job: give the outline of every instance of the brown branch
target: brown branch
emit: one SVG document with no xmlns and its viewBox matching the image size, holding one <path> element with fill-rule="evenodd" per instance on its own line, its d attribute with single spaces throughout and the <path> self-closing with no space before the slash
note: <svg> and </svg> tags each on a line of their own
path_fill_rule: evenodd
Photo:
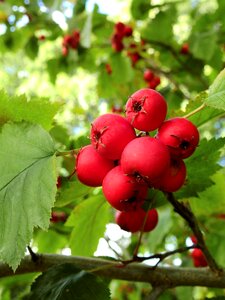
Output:
<svg viewBox="0 0 225 300">
<path fill-rule="evenodd" d="M 104 277 L 115 279 L 139 282 L 145 282 L 150 283 L 153 287 L 160 286 L 171 288 L 178 286 L 200 286 L 220 288 L 225 288 L 225 276 L 223 272 L 219 275 L 214 272 L 210 272 L 209 267 L 201 268 L 164 267 L 159 266 L 155 269 L 142 263 L 135 263 L 125 266 L 117 261 L 108 260 L 97 258 L 78 257 L 53 254 L 41 254 L 37 262 L 33 262 L 29 254 L 24 258 L 14 274 L 12 270 L 9 266 L 3 263 L 0 263 L 0 277 L 12 276 L 18 274 L 22 274 L 38 272 L 42 272 L 53 266 L 64 263 L 69 263 L 73 264 L 79 268 L 87 271 L 96 270 L 94 274 Z"/>
<path fill-rule="evenodd" d="M 167 198 L 174 208 L 174 211 L 178 213 L 183 219 L 185 219 L 189 226 L 192 230 L 197 239 L 199 248 L 201 249 L 205 256 L 208 264 L 211 269 L 218 274 L 220 274 L 222 270 L 221 269 L 217 264 L 216 262 L 209 251 L 205 243 L 203 235 L 198 224 L 198 222 L 195 216 L 192 212 L 188 205 L 186 205 L 182 202 L 177 201 L 172 193 L 166 193 Z"/>
<path fill-rule="evenodd" d="M 157 300 L 162 293 L 168 288 L 164 286 L 156 286 L 158 287 L 153 287 L 153 288 L 149 294 L 149 295 L 146 296 L 144 300 Z"/>
</svg>

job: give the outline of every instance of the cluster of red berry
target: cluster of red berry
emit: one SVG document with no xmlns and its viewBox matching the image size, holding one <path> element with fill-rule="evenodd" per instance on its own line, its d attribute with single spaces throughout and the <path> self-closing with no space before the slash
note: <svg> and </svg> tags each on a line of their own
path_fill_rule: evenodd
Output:
<svg viewBox="0 0 225 300">
<path fill-rule="evenodd" d="M 117 22 L 114 27 L 114 31 L 112 36 L 111 39 L 111 43 L 112 47 L 116 52 L 120 52 L 125 48 L 124 39 L 124 38 L 131 37 L 132 37 L 133 33 L 133 29 L 129 26 L 121 22 Z M 126 47 L 127 51 L 127 56 L 131 59 L 132 65 L 133 66 L 136 64 L 141 57 L 138 50 L 138 46 L 132 39 L 132 42 Z"/>
<path fill-rule="evenodd" d="M 161 82 L 161 81 L 160 77 L 155 74 L 151 69 L 146 69 L 144 72 L 144 73 L 143 77 L 147 84 L 148 88 L 155 89 Z"/>
<path fill-rule="evenodd" d="M 132 36 L 133 32 L 133 30 L 130 26 L 123 24 L 125 23 L 119 22 L 117 23 L 116 23 L 114 27 L 114 31 L 112 36 L 111 38 L 111 42 L 112 48 L 117 52 L 121 52 L 124 48 L 123 38 L 128 37 Z"/>
<path fill-rule="evenodd" d="M 68 34 L 63 37 L 62 48 L 62 52 L 63 56 L 67 56 L 70 48 L 76 50 L 78 47 L 80 40 L 80 32 L 77 30 L 75 30 L 71 33 L 73 34 Z"/>
<path fill-rule="evenodd" d="M 111 113 L 102 115 L 98 117 L 93 121 L 90 134 L 91 144 L 84 147 L 78 152 L 76 163 L 76 170 L 78 179 L 83 183 L 89 186 L 102 186 L 104 196 L 111 206 L 120 211 L 123 217 L 119 216 L 117 220 L 123 219 L 124 222 L 122 227 L 126 228 L 133 232 L 141 229 L 138 224 L 137 219 L 145 220 L 148 225 L 148 218 L 142 208 L 143 204 L 147 197 L 148 189 L 152 188 L 161 190 L 165 192 L 173 192 L 179 190 L 184 183 L 186 176 L 186 169 L 183 159 L 189 157 L 194 151 L 199 141 L 199 134 L 197 128 L 188 120 L 184 118 L 173 118 L 165 121 L 167 110 L 167 104 L 163 96 L 158 92 L 152 89 L 146 88 L 137 91 L 130 96 L 126 104 L 126 117 Z M 157 212 L 148 211 L 150 219 L 158 220 Z M 150 137 L 147 132 L 157 130 L 155 137 Z M 134 227 L 128 227 L 132 223 Z M 151 217 L 152 213 L 156 217 Z"/>
</svg>

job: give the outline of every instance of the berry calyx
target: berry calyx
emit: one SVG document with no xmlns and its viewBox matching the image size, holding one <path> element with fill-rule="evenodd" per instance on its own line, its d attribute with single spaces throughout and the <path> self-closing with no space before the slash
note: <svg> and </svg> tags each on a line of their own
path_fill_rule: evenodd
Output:
<svg viewBox="0 0 225 300">
<path fill-rule="evenodd" d="M 156 226 L 158 222 L 158 213 L 156 209 L 152 209 L 146 212 L 141 208 L 134 211 L 125 212 L 123 211 L 117 211 L 115 217 L 115 221 L 123 230 L 134 233 L 138 231 L 149 232 L 153 230 Z M 146 217 L 146 222 L 145 220 Z"/>
<path fill-rule="evenodd" d="M 88 186 L 94 187 L 101 186 L 103 180 L 105 176 L 114 166 L 114 161 L 108 159 L 102 156 L 94 149 L 92 145 L 87 145 L 80 150 L 77 156 L 76 163 L 76 171 L 77 177 L 79 181 Z"/>
<path fill-rule="evenodd" d="M 91 142 L 94 147 L 99 153 L 101 155 L 107 158 L 112 160 L 116 160 L 120 159 L 123 150 L 128 143 L 136 137 L 136 134 L 134 129 L 131 125 L 127 120 L 127 119 L 117 114 L 113 114 L 108 113 L 100 116 L 93 121 L 91 131 Z"/>
<path fill-rule="evenodd" d="M 125 147 L 120 160 L 121 167 L 124 173 L 135 177 L 137 181 L 140 181 L 150 185 L 155 181 L 162 176 L 169 166 L 170 162 L 170 157 L 169 152 L 166 146 L 158 140 L 151 137 L 146 136 L 144 137 L 139 137 L 133 140 Z"/>
<path fill-rule="evenodd" d="M 137 91 L 130 96 L 126 104 L 126 117 L 128 120 L 136 129 L 144 131 L 152 131 L 158 128 L 162 123 L 165 119 L 167 112 L 167 104 L 163 96 L 158 92 L 152 89 L 146 88 Z"/>
<path fill-rule="evenodd" d="M 153 184 L 154 188 L 160 189 L 161 190 L 165 192 L 174 192 L 179 190 L 183 185 L 185 181 L 186 175 L 186 167 L 184 162 L 180 159 L 171 158 L 170 165 L 168 168 L 159 180 Z"/>
<path fill-rule="evenodd" d="M 186 158 L 192 155 L 198 145 L 199 141 L 199 133 L 197 128 L 192 122 L 184 118 L 178 117 L 174 118 L 164 121 L 158 130 L 156 137 L 166 145 L 167 145 L 172 155 L 178 157 L 182 158 Z"/>
<path fill-rule="evenodd" d="M 147 195 L 147 191 L 148 187 L 146 186 L 140 185 L 136 182 L 132 176 L 129 176 L 123 173 L 120 165 L 115 167 L 110 171 L 108 172 L 103 181 L 102 185 L 103 189 L 103 193 L 106 199 L 110 204 L 114 208 L 121 211 L 130 211 L 135 210 L 141 206 L 142 206 L 145 199 Z"/>
</svg>

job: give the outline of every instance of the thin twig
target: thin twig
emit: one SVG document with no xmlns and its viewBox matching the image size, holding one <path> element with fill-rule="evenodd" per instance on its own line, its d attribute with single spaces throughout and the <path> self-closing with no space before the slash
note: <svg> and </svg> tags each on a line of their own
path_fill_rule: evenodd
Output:
<svg viewBox="0 0 225 300">
<path fill-rule="evenodd" d="M 187 114 L 188 115 L 183 116 L 184 118 L 188 118 L 197 113 L 206 107 L 206 106 L 203 102 L 203 104 L 194 110 Z"/>
</svg>

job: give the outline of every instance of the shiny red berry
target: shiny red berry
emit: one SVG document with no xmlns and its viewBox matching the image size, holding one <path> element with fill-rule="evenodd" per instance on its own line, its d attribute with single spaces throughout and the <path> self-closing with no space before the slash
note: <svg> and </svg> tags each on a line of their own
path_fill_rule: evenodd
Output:
<svg viewBox="0 0 225 300">
<path fill-rule="evenodd" d="M 159 129 L 156 137 L 162 142 L 169 148 L 170 152 L 173 156 L 179 157 L 184 159 L 192 155 L 198 145 L 199 141 L 199 133 L 197 128 L 192 122 L 185 118 L 177 117 L 178 118 L 173 118 L 166 121 L 161 125 Z"/>
<path fill-rule="evenodd" d="M 168 168 L 170 163 L 170 157 L 169 152 L 166 146 L 158 140 L 154 138 L 145 136 L 146 137 L 139 137 L 133 140 L 125 147 L 121 157 L 120 163 L 124 173 L 136 177 L 136 181 L 145 182 L 150 185 L 164 174 Z"/>
<path fill-rule="evenodd" d="M 192 250 L 191 254 L 192 260 L 193 258 L 193 263 L 195 267 L 204 267 L 208 266 L 208 264 L 204 255 L 201 249 L 196 248 Z"/>
<path fill-rule="evenodd" d="M 163 96 L 158 92 L 152 89 L 144 88 L 137 91 L 130 96 L 126 104 L 126 117 L 131 124 L 137 129 L 144 131 L 152 131 L 158 128 L 162 123 L 165 119 L 167 112 L 167 104 Z"/>
<path fill-rule="evenodd" d="M 123 173 L 120 165 L 114 168 L 108 172 L 103 181 L 102 188 L 103 186 L 103 193 L 106 199 L 110 204 L 114 208 L 121 211 L 130 211 L 135 210 L 141 206 L 142 206 L 147 194 L 148 186 L 138 184 L 132 176 L 129 176 Z"/>
<path fill-rule="evenodd" d="M 105 176 L 114 166 L 114 161 L 108 159 L 102 156 L 96 151 L 92 145 L 87 145 L 80 150 L 77 156 L 76 163 L 76 173 L 79 180 L 79 181 L 88 186 L 96 187 L 97 186 L 101 186 L 103 180 Z"/>
<path fill-rule="evenodd" d="M 120 159 L 123 150 L 126 145 L 132 140 L 136 137 L 135 131 L 131 124 L 124 117 L 117 114 L 113 114 L 107 113 L 109 114 L 104 114 L 95 119 L 92 124 L 91 133 L 91 142 L 95 149 L 102 155 L 107 158 L 112 160 L 116 160 Z"/>
<path fill-rule="evenodd" d="M 186 177 L 186 167 L 184 162 L 180 159 L 171 158 L 170 165 L 168 168 L 160 178 L 158 181 L 153 184 L 154 188 L 160 189 L 161 190 L 165 192 L 174 192 L 179 190 L 183 185 L 185 181 Z"/>
<path fill-rule="evenodd" d="M 149 82 L 153 79 L 154 75 L 153 71 L 149 69 L 146 69 L 144 72 L 144 73 L 143 77 L 145 81 Z"/>
<path fill-rule="evenodd" d="M 123 230 L 134 233 L 138 231 L 149 232 L 153 230 L 156 226 L 158 222 L 158 213 L 156 209 L 152 209 L 146 212 L 141 208 L 134 211 L 125 212 L 123 211 L 117 211 L 115 217 L 115 221 Z"/>
</svg>

